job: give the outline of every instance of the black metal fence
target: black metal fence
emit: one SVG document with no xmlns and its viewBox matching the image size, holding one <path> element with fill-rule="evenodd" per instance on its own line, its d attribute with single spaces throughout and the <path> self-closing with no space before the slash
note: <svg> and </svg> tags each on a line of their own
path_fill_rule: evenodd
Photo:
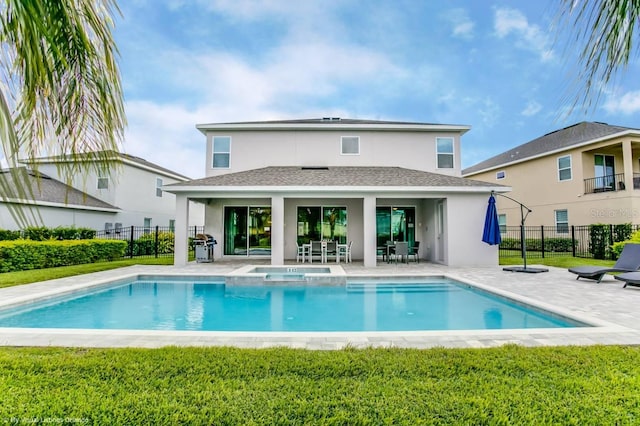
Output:
<svg viewBox="0 0 640 426">
<path fill-rule="evenodd" d="M 607 259 L 614 260 L 616 255 L 609 249 L 614 242 L 628 240 L 632 233 L 640 230 L 640 225 L 623 224 L 619 225 L 552 226 L 517 226 L 501 227 L 501 233 L 502 241 L 499 247 L 499 253 L 500 257 L 522 256 L 523 247 L 526 247 L 527 258 L 541 258 L 557 256 L 569 256 L 587 258 Z M 523 235 L 526 246 L 522 245 Z"/>
<path fill-rule="evenodd" d="M 130 258 L 139 257 L 172 257 L 174 253 L 175 237 L 174 228 L 157 226 L 153 227 L 132 226 L 108 230 L 97 230 L 95 238 L 108 239 L 117 239 L 127 241 L 128 245 L 124 256 Z M 204 233 L 204 226 L 191 226 L 188 231 L 189 244 L 188 242 L 189 255 L 193 256 L 194 246 L 191 241 L 197 234 Z"/>
</svg>

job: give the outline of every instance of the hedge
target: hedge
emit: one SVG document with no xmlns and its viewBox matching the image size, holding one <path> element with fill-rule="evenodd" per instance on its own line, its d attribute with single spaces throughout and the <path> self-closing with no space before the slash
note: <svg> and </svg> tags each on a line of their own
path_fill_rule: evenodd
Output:
<svg viewBox="0 0 640 426">
<path fill-rule="evenodd" d="M 545 252 L 572 252 L 572 238 L 544 238 L 544 248 Z M 520 238 L 503 238 L 500 244 L 500 249 L 515 250 L 521 250 Z M 525 238 L 526 248 L 529 251 L 542 251 L 542 240 L 537 238 Z M 573 242 L 577 245 L 577 241 Z"/>
<path fill-rule="evenodd" d="M 127 241 L 115 240 L 95 240 L 41 241 L 20 240 L 0 242 L 0 272 L 7 272 L 47 268 L 114 260 L 123 257 L 127 245 Z"/>
<path fill-rule="evenodd" d="M 6 230 L 0 229 L 0 241 L 22 239 L 20 238 L 36 241 L 60 240 L 95 239 L 96 231 L 89 228 L 64 227 L 60 226 L 55 228 L 39 227 L 28 227 L 22 230 Z"/>
<path fill-rule="evenodd" d="M 155 242 L 156 236 L 155 232 L 153 233 L 146 234 L 133 241 L 133 256 L 155 255 Z M 175 238 L 173 232 L 158 232 L 158 254 L 174 254 L 174 242 Z M 124 256 L 131 256 L 130 248 L 128 245 Z"/>
</svg>

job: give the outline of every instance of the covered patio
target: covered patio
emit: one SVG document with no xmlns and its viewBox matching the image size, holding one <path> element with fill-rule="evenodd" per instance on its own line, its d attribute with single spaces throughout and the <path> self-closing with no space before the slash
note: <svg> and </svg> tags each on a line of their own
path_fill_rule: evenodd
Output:
<svg viewBox="0 0 640 426">
<path fill-rule="evenodd" d="M 352 243 L 352 258 L 363 262 L 364 267 L 376 266 L 380 247 L 387 241 L 420 242 L 420 258 L 445 265 L 474 266 L 494 266 L 498 260 L 497 248 L 481 242 L 487 200 L 491 191 L 503 191 L 507 188 L 468 179 L 394 167 L 268 167 L 211 177 L 164 187 L 166 191 L 175 193 L 177 202 L 175 264 L 184 265 L 187 261 L 187 223 L 189 200 L 205 204 L 205 232 L 214 236 L 218 242 L 214 254 L 216 259 L 233 257 L 268 258 L 272 265 L 282 265 L 286 260 L 296 260 L 299 245 L 315 240 L 330 240 L 342 245 Z"/>
</svg>

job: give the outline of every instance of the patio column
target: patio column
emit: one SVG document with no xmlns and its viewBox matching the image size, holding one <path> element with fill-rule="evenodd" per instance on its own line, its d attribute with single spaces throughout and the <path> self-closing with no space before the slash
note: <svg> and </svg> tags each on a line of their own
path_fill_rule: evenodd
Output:
<svg viewBox="0 0 640 426">
<path fill-rule="evenodd" d="M 275 196 L 271 198 L 271 264 L 274 265 L 284 265 L 284 196 Z"/>
<path fill-rule="evenodd" d="M 188 229 L 189 207 L 189 201 L 187 196 L 179 193 L 176 196 L 175 236 L 174 247 L 174 265 L 179 266 L 183 266 L 187 264 L 188 258 Z"/>
<path fill-rule="evenodd" d="M 633 164 L 632 147 L 631 140 L 624 140 L 622 144 L 623 159 L 623 163 L 624 179 L 625 188 L 630 191 L 634 189 L 633 180 L 634 175 L 633 172 Z"/>
<path fill-rule="evenodd" d="M 364 262 L 364 267 L 375 267 L 377 263 L 376 256 L 376 249 L 377 245 L 376 236 L 376 196 L 365 196 L 363 200 L 363 240 Z"/>
</svg>

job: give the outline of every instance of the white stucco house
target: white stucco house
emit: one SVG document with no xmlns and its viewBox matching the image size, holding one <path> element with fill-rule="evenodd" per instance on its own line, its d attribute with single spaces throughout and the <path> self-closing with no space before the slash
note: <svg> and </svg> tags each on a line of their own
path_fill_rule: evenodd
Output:
<svg viewBox="0 0 640 426">
<path fill-rule="evenodd" d="M 19 226 L 9 212 L 8 203 L 27 205 L 37 208 L 39 219 L 43 225 L 48 227 L 65 226 L 85 227 L 100 230 L 116 230 L 120 227 L 139 226 L 149 227 L 157 226 L 174 228 L 176 202 L 175 195 L 161 190 L 164 185 L 189 181 L 190 178 L 135 156 L 113 151 L 112 157 L 116 165 L 108 174 L 101 175 L 96 171 L 75 175 L 71 182 L 64 182 L 57 167 L 62 162 L 71 161 L 68 157 L 56 156 L 38 158 L 33 161 L 21 161 L 26 167 L 27 175 L 33 189 L 32 199 L 10 199 L 0 203 L 0 229 L 17 229 Z M 204 206 L 193 203 L 188 220 L 189 226 L 201 226 L 204 222 Z M 35 168 L 38 172 L 32 172 L 30 168 Z"/>
<path fill-rule="evenodd" d="M 269 257 L 272 265 L 281 265 L 287 260 L 296 259 L 297 244 L 318 239 L 331 239 L 343 244 L 353 240 L 352 259 L 363 261 L 365 266 L 376 266 L 380 248 L 386 240 L 420 242 L 420 258 L 454 266 L 498 265 L 498 249 L 481 241 L 488 198 L 491 191 L 504 192 L 506 187 L 461 177 L 460 154 L 460 139 L 470 126 L 331 118 L 316 119 L 204 124 L 195 126 L 206 136 L 206 177 L 164 186 L 165 190 L 176 195 L 176 241 L 175 264 L 187 263 L 187 223 L 191 202 L 197 201 L 205 204 L 205 231 L 217 239 L 214 257 Z"/>
</svg>

